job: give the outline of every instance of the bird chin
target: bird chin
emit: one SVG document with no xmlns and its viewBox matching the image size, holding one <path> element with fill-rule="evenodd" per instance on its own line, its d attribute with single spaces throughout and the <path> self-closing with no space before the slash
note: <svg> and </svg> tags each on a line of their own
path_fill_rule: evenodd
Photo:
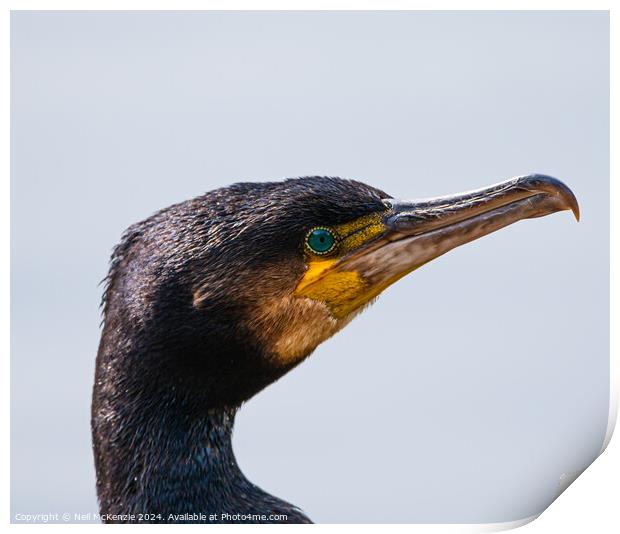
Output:
<svg viewBox="0 0 620 534">
<path fill-rule="evenodd" d="M 265 352 L 269 354 L 274 364 L 279 367 L 290 367 L 300 362 L 312 353 L 317 346 L 332 336 L 348 324 L 358 312 L 345 317 L 335 317 L 325 302 L 305 297 L 293 296 L 282 296 L 264 304 L 247 323 L 264 348 Z"/>
</svg>

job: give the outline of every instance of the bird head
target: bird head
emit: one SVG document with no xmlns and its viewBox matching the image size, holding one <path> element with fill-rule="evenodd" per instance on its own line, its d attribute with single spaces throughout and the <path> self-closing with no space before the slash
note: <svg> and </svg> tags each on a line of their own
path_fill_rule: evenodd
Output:
<svg viewBox="0 0 620 534">
<path fill-rule="evenodd" d="M 129 229 L 114 254 L 105 297 L 105 325 L 99 357 L 117 362 L 117 373 L 125 373 L 144 387 L 156 384 L 208 405 L 238 405 L 298 364 L 319 345 L 347 325 L 351 319 L 398 279 L 454 248 L 521 220 L 569 209 L 578 217 L 577 199 L 566 185 L 552 177 L 532 174 L 466 193 L 414 201 L 396 200 L 384 192 L 356 181 L 321 176 L 265 183 L 243 183 L 212 191 L 198 198 L 167 208 Z M 118 366 L 118 352 L 134 356 L 122 371 Z"/>
</svg>

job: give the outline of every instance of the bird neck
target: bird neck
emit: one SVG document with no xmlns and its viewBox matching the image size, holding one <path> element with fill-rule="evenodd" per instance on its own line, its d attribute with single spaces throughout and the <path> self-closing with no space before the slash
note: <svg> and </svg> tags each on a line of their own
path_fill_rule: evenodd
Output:
<svg viewBox="0 0 620 534">
<path fill-rule="evenodd" d="M 227 488 L 249 489 L 251 485 L 244 476 L 238 466 L 232 449 L 232 433 L 235 415 L 235 409 L 213 409 L 200 417 L 170 411 L 164 416 L 160 410 L 157 419 L 148 424 L 150 429 L 141 429 L 149 436 L 135 452 L 142 457 L 140 485 L 137 489 L 135 505 L 143 509 L 157 510 L 169 516 L 200 513 L 212 516 L 211 520 L 219 520 L 215 515 L 238 507 Z M 162 520 L 183 521 L 183 518 L 163 517 Z"/>
<path fill-rule="evenodd" d="M 93 408 L 93 432 L 98 494 L 102 514 L 120 514 L 120 518 L 102 517 L 105 522 L 135 522 L 139 514 L 155 514 L 147 519 L 154 522 L 238 522 L 241 515 L 241 521 L 255 522 L 266 521 L 274 514 L 285 516 L 289 522 L 310 522 L 297 508 L 268 494 L 247 480 L 238 466 L 232 447 L 232 432 L 237 408 L 223 407 L 197 411 L 191 400 L 173 391 L 140 397 L 127 392 L 117 396 L 106 394 L 111 390 L 102 382 L 96 382 L 95 398 L 100 400 Z"/>
<path fill-rule="evenodd" d="M 236 462 L 232 448 L 232 432 L 235 414 L 234 409 L 210 410 L 200 417 L 194 417 L 178 403 L 161 396 L 150 406 L 146 406 L 137 399 L 126 398 L 111 405 L 106 403 L 93 412 L 93 432 L 100 504 L 103 514 L 130 514 L 151 513 L 163 516 L 154 518 L 165 522 L 170 514 L 196 513 L 215 513 L 222 484 L 235 486 L 247 483 Z"/>
</svg>

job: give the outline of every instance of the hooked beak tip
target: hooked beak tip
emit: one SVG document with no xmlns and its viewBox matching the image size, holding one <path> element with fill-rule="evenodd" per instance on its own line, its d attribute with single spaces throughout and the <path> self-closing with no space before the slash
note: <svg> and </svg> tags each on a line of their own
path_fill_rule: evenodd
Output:
<svg viewBox="0 0 620 534">
<path fill-rule="evenodd" d="M 561 181 L 553 177 L 540 174 L 531 174 L 525 176 L 519 177 L 515 179 L 515 185 L 532 192 L 542 192 L 555 197 L 559 198 L 562 203 L 565 210 L 571 210 L 577 221 L 580 221 L 580 210 L 578 202 L 572 190 Z"/>
</svg>

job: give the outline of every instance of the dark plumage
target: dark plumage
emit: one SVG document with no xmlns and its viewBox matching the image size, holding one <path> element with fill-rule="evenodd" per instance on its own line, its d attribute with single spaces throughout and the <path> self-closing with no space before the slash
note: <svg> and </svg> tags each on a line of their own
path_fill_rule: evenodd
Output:
<svg viewBox="0 0 620 534">
<path fill-rule="evenodd" d="M 264 492 L 246 480 L 237 467 L 231 447 L 231 432 L 237 407 L 299 362 L 283 366 L 271 364 L 269 347 L 255 337 L 246 324 L 247 313 L 266 295 L 279 291 L 291 291 L 303 271 L 303 237 L 311 226 L 342 223 L 373 211 L 387 209 L 381 200 L 389 195 L 358 182 L 332 178 L 313 177 L 266 183 L 239 183 L 169 207 L 130 227 L 113 253 L 104 296 L 104 325 L 98 354 L 92 410 L 92 423 L 98 492 L 102 512 L 116 514 L 155 512 L 177 514 L 198 512 L 285 513 L 291 522 L 309 522 L 298 509 Z"/>
</svg>

